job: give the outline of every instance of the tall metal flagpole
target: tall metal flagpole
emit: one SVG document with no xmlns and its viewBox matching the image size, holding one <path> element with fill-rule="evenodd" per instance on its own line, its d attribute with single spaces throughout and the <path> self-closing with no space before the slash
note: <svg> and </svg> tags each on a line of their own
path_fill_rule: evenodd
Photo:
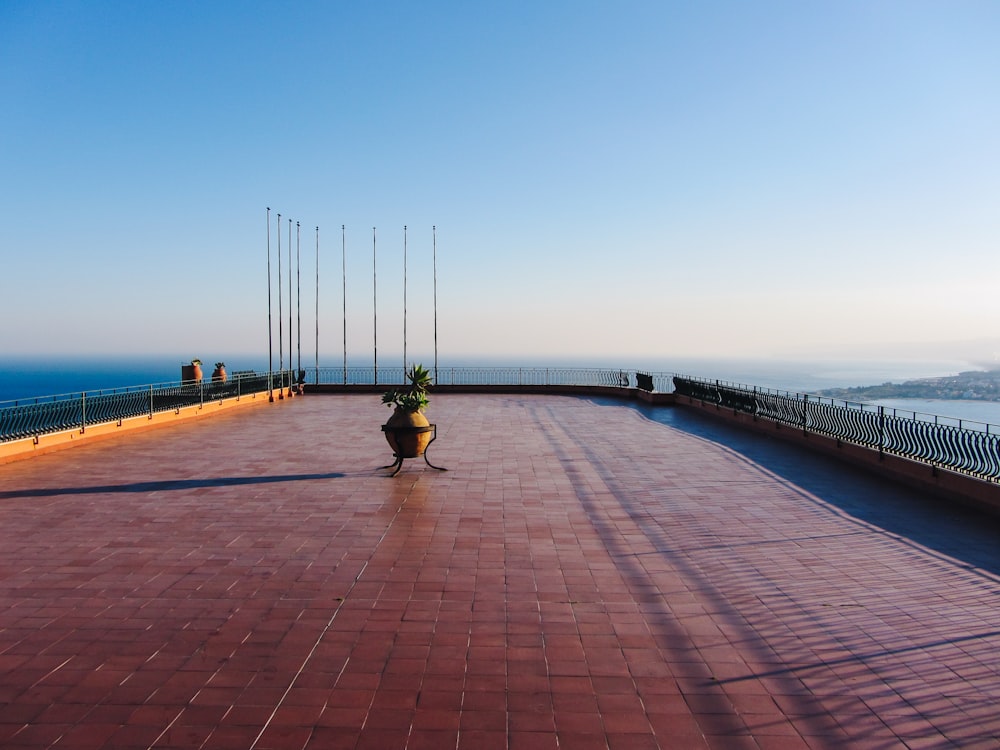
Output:
<svg viewBox="0 0 1000 750">
<path fill-rule="evenodd" d="M 434 297 L 433 301 L 434 311 L 434 368 L 435 372 L 434 381 L 438 383 L 438 345 L 437 322 L 437 281 L 436 258 L 436 225 L 432 227 L 433 235 L 433 281 Z"/>
<path fill-rule="evenodd" d="M 316 383 L 319 384 L 319 288 L 319 228 L 317 225 L 316 230 L 316 244 L 315 281 L 315 376 Z"/>
<path fill-rule="evenodd" d="M 376 247 L 376 228 L 373 226 L 373 324 L 374 384 L 378 385 L 378 369 L 377 346 L 377 270 Z"/>
<path fill-rule="evenodd" d="M 343 317 L 343 382 L 346 386 L 347 380 L 347 312 L 346 289 L 346 230 L 345 225 L 342 225 L 342 285 Z"/>
<path fill-rule="evenodd" d="M 293 364 L 293 336 L 292 313 L 292 270 L 291 253 L 292 245 L 291 241 L 292 233 L 292 221 L 289 217 L 288 222 L 288 282 L 289 290 L 288 294 L 289 300 L 289 373 L 288 396 L 292 396 L 293 376 L 292 372 Z"/>
<path fill-rule="evenodd" d="M 268 385 L 269 401 L 273 401 L 273 346 L 272 323 L 271 282 L 271 263 L 270 240 L 270 208 L 267 207 L 266 218 L 267 216 L 267 269 L 268 291 L 268 336 L 269 354 L 268 377 Z"/>
<path fill-rule="evenodd" d="M 407 226 L 404 224 L 404 259 L 403 298 L 403 359 L 404 373 L 407 363 Z"/>
<path fill-rule="evenodd" d="M 297 348 L 297 372 L 298 391 L 301 395 L 304 382 L 304 371 L 302 370 L 301 351 L 301 265 L 300 242 L 300 222 L 296 221 L 296 314 Z"/>
<path fill-rule="evenodd" d="M 281 249 L 280 245 L 281 233 L 280 229 L 281 225 L 281 213 L 277 214 L 277 238 L 278 246 L 277 250 L 278 264 L 278 277 L 277 281 L 278 293 L 279 350 L 279 400 L 284 400 L 283 348 L 282 307 L 282 287 L 281 264 Z"/>
</svg>

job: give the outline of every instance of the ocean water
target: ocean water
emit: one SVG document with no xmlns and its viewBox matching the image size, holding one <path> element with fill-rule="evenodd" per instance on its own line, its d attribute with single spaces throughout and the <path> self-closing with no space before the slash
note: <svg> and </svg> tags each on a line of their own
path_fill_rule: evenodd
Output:
<svg viewBox="0 0 1000 750">
<path fill-rule="evenodd" d="M 899 382 L 911 379 L 949 375 L 979 368 L 963 361 L 945 360 L 887 360 L 875 361 L 706 358 L 666 358 L 661 355 L 625 359 L 583 358 L 474 358 L 451 362 L 441 362 L 441 366 L 554 367 L 588 367 L 677 374 L 795 392 L 812 393 L 831 388 L 881 384 L 888 381 Z"/>
<path fill-rule="evenodd" d="M 181 379 L 181 366 L 190 363 L 190 359 L 172 355 L 158 356 L 149 355 L 132 357 L 122 356 L 93 357 L 7 357 L 0 360 L 0 402 L 107 389 L 176 382 Z M 247 357 L 244 361 L 237 357 L 225 359 L 228 371 L 248 369 L 267 370 L 267 358 L 260 361 Z M 215 362 L 204 361 L 202 366 L 207 376 L 211 371 Z"/>
<path fill-rule="evenodd" d="M 884 399 L 873 402 L 892 410 L 897 416 L 933 421 L 934 416 L 949 418 L 944 424 L 957 425 L 960 421 L 963 426 L 979 430 L 982 425 L 1000 425 L 1000 402 L 989 402 L 969 400 L 914 399 Z"/>
<path fill-rule="evenodd" d="M 793 392 L 812 393 L 828 388 L 860 386 L 946 375 L 979 368 L 962 361 L 940 360 L 797 361 L 772 359 L 677 358 L 651 357 L 625 361 L 597 358 L 558 358 L 549 360 L 475 357 L 439 361 L 439 367 L 588 367 L 680 374 Z M 0 402 L 87 391 L 176 382 L 181 378 L 181 366 L 189 361 L 182 356 L 168 354 L 163 356 L 57 357 L 7 357 L 0 360 Z M 897 408 L 1000 425 L 1000 403 L 905 399 L 880 403 Z M 235 354 L 222 357 L 230 371 L 243 370 L 265 371 L 268 366 L 267 357 Z M 339 367 L 343 361 L 341 356 L 320 357 L 321 366 Z M 379 366 L 392 367 L 402 364 L 387 357 L 379 359 Z M 349 359 L 349 366 L 371 366 L 371 360 Z M 307 365 L 304 357 L 302 366 L 311 367 L 315 360 L 312 354 Z M 205 361 L 203 367 L 209 373 L 214 363 Z M 428 365 L 433 357 L 424 357 L 423 362 Z"/>
</svg>

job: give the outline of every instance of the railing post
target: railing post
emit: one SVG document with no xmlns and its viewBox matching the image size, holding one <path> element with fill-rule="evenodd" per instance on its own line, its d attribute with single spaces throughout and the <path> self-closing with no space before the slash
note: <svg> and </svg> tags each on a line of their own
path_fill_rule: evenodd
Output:
<svg viewBox="0 0 1000 750">
<path fill-rule="evenodd" d="M 81 393 L 81 428 L 80 430 L 81 434 L 85 432 L 86 422 L 86 393 L 85 391 Z"/>
<path fill-rule="evenodd" d="M 150 384 L 149 389 L 149 418 L 151 421 L 154 417 L 154 397 L 153 386 L 154 385 Z"/>
<path fill-rule="evenodd" d="M 204 404 L 204 380 L 200 381 L 199 380 L 200 402 L 200 408 L 203 408 Z"/>
<path fill-rule="evenodd" d="M 803 435 L 808 435 L 808 394 L 803 394 L 802 424 Z"/>
<path fill-rule="evenodd" d="M 879 410 L 879 454 L 880 462 L 884 457 L 885 433 L 885 407 L 880 405 L 878 408 Z"/>
</svg>

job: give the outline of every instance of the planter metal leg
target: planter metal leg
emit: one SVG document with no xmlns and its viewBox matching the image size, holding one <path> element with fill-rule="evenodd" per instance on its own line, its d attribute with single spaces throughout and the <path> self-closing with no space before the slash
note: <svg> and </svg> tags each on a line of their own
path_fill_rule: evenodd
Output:
<svg viewBox="0 0 1000 750">
<path fill-rule="evenodd" d="M 379 467 L 382 469 L 392 468 L 395 470 L 388 476 L 393 477 L 401 470 L 402 464 L 404 459 L 400 456 L 396 456 L 396 461 L 392 464 L 385 466 Z"/>
<path fill-rule="evenodd" d="M 427 451 L 429 450 L 430 446 L 436 439 L 436 424 L 435 429 L 432 437 L 424 451 L 423 456 L 426 464 L 430 467 L 437 470 L 442 471 L 447 471 L 448 469 L 444 467 L 440 467 L 430 463 L 429 459 L 427 457 Z"/>
<path fill-rule="evenodd" d="M 426 464 L 431 468 L 441 471 L 447 471 L 447 468 L 434 465 L 428 460 L 427 453 L 431 445 L 436 439 L 436 425 L 430 425 L 425 428 L 400 428 L 400 431 L 416 429 L 422 431 L 431 431 L 432 435 L 431 439 L 423 450 L 422 454 Z M 393 477 L 401 470 L 404 459 L 404 457 L 394 453 L 395 459 L 394 463 L 386 466 L 380 467 L 380 469 L 393 469 L 392 473 L 388 476 Z M 384 426 L 382 431 L 388 431 Z"/>
</svg>

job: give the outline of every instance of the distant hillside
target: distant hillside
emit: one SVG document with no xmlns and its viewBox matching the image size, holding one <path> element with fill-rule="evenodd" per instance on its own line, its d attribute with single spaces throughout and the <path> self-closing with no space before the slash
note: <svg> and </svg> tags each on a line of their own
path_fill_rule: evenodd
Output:
<svg viewBox="0 0 1000 750">
<path fill-rule="evenodd" d="M 821 390 L 819 395 L 840 399 L 855 401 L 867 401 L 883 399 L 909 398 L 1000 401 L 1000 370 L 962 372 L 952 376 L 920 379 L 897 383 L 886 382 L 880 385 Z"/>
</svg>

